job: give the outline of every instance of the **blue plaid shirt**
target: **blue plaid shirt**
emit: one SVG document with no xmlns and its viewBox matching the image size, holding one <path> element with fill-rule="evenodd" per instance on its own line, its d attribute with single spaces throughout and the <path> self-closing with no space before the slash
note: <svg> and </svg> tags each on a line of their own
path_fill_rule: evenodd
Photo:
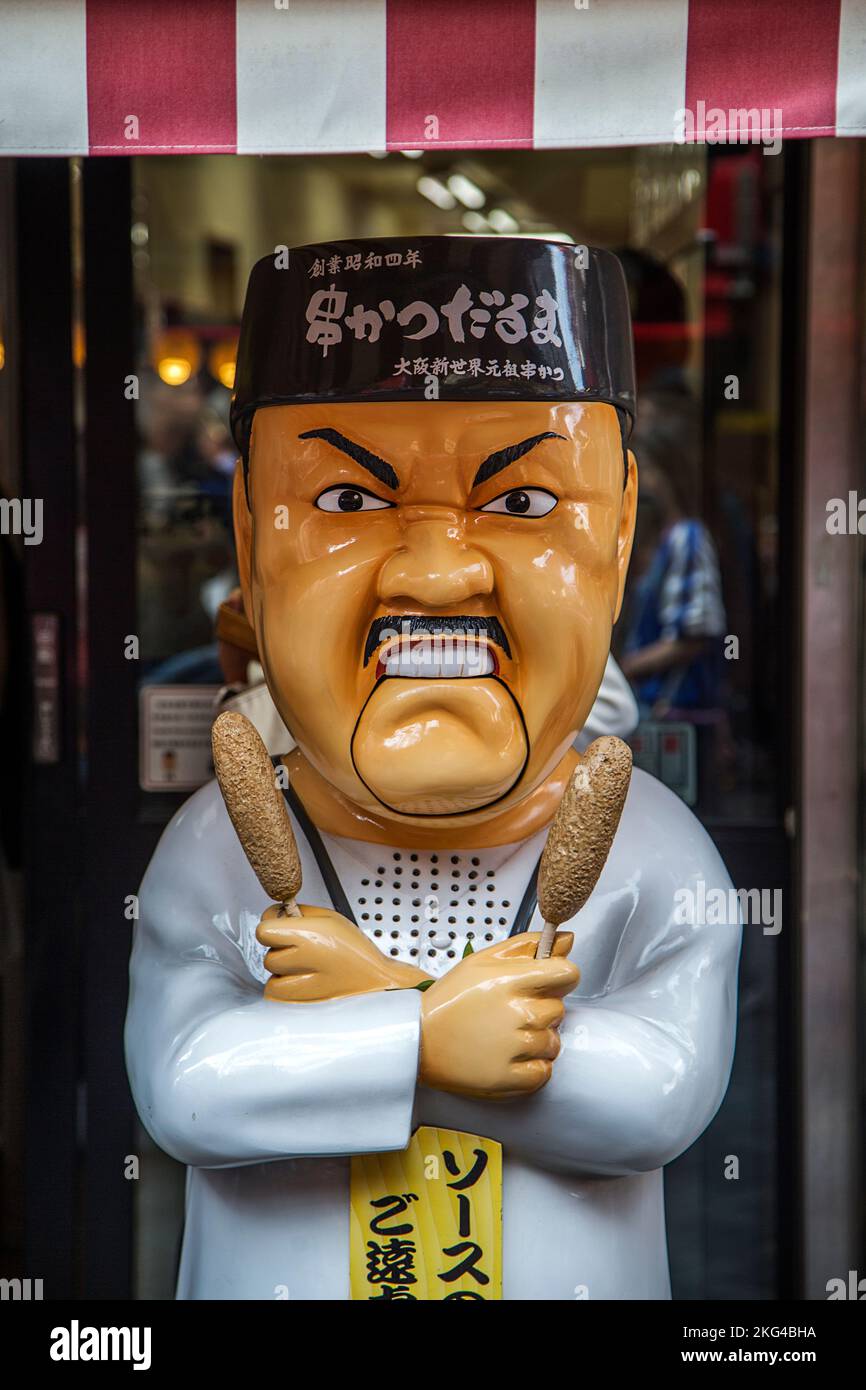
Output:
<svg viewBox="0 0 866 1390">
<path fill-rule="evenodd" d="M 661 640 L 721 638 L 726 626 L 716 548 L 706 527 L 696 519 L 676 521 L 664 532 L 647 572 L 637 581 L 633 622 L 625 646 L 626 653 L 636 652 Z M 721 642 L 708 642 L 706 651 L 690 663 L 641 678 L 635 684 L 640 704 L 651 707 L 662 695 L 670 705 L 688 709 L 711 707 L 719 701 Z"/>
</svg>

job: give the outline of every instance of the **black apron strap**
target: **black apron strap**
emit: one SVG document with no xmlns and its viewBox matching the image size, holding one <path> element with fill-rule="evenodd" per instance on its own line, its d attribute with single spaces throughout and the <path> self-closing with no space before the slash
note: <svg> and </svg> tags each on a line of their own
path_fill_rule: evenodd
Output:
<svg viewBox="0 0 866 1390">
<path fill-rule="evenodd" d="M 317 864 L 334 909 L 358 927 L 357 920 L 335 870 L 326 848 L 317 829 L 310 819 L 297 795 L 290 785 L 283 788 L 285 798 L 308 843 Z M 280 759 L 274 759 L 275 765 L 279 764 Z"/>
<path fill-rule="evenodd" d="M 309 845 L 321 874 L 334 909 L 357 926 L 356 918 L 318 830 L 310 819 L 296 793 L 290 785 L 283 788 L 285 798 Z M 533 870 L 517 912 L 514 924 L 509 933 L 509 938 L 526 932 L 537 905 L 537 879 L 540 862 L 540 858 Z M 282 759 L 274 758 L 274 766 L 280 765 Z"/>
<path fill-rule="evenodd" d="M 509 938 L 526 932 L 537 905 L 537 881 L 540 863 L 540 857 L 534 868 L 518 909 L 514 924 L 509 933 Z"/>
</svg>

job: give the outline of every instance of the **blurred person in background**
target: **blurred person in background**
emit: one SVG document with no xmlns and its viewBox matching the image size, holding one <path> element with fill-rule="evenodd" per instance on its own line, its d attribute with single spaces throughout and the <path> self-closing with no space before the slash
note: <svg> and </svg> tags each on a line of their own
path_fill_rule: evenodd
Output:
<svg viewBox="0 0 866 1390">
<path fill-rule="evenodd" d="M 621 665 L 634 687 L 643 717 L 664 718 L 673 709 L 682 713 L 717 709 L 722 698 L 721 639 L 725 631 L 725 615 L 717 553 L 708 529 L 690 510 L 685 487 L 677 481 L 677 464 L 689 464 L 678 449 L 676 424 L 667 416 L 656 416 L 655 403 L 649 402 L 642 426 L 634 449 L 640 460 L 641 501 L 635 557 L 641 568 L 632 576 L 629 611 Z"/>
<path fill-rule="evenodd" d="M 688 380 L 689 320 L 685 290 L 668 268 L 646 252 L 627 249 L 618 252 L 625 268 L 634 320 L 638 410 L 633 445 L 639 468 L 639 496 L 634 551 L 618 652 L 622 668 L 636 694 L 642 720 L 690 722 L 696 729 L 700 798 L 704 802 L 733 753 L 727 712 L 723 647 L 726 619 L 718 554 L 712 535 L 698 513 L 701 443 L 699 406 Z"/>
</svg>

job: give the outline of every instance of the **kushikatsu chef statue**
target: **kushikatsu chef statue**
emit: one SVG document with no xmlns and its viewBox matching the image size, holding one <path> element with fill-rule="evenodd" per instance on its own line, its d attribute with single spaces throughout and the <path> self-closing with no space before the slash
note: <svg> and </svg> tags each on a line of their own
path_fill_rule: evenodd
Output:
<svg viewBox="0 0 866 1390">
<path fill-rule="evenodd" d="M 627 446 L 635 407 L 629 303 L 620 263 L 607 252 L 526 238 L 425 237 L 332 243 L 279 251 L 254 266 L 245 304 L 232 415 L 239 455 L 233 504 L 243 601 L 272 700 L 297 746 L 272 762 L 242 715 L 224 714 L 213 731 L 217 780 L 197 791 L 167 827 L 141 887 L 126 1038 L 129 1075 L 141 1119 L 157 1143 L 189 1168 L 178 1298 L 206 1299 L 626 1299 L 670 1297 L 661 1170 L 704 1130 L 723 1098 L 733 1055 L 739 927 L 703 924 L 697 904 L 731 883 L 712 842 L 680 798 L 632 765 L 625 745 L 609 737 L 574 751 L 601 683 L 623 594 L 635 520 L 637 465 Z"/>
</svg>

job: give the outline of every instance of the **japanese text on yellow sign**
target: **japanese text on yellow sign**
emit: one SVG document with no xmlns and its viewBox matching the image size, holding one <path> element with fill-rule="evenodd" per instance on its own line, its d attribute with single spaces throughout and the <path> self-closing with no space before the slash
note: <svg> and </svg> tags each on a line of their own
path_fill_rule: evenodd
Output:
<svg viewBox="0 0 866 1390">
<path fill-rule="evenodd" d="M 501 1300 L 502 1294 L 501 1223 L 502 1197 L 502 1160 L 500 1144 L 483 1137 L 423 1126 L 416 1131 L 406 1151 L 357 1156 L 351 1161 L 351 1299 L 369 1301 L 396 1299 L 419 1301 Z"/>
</svg>

